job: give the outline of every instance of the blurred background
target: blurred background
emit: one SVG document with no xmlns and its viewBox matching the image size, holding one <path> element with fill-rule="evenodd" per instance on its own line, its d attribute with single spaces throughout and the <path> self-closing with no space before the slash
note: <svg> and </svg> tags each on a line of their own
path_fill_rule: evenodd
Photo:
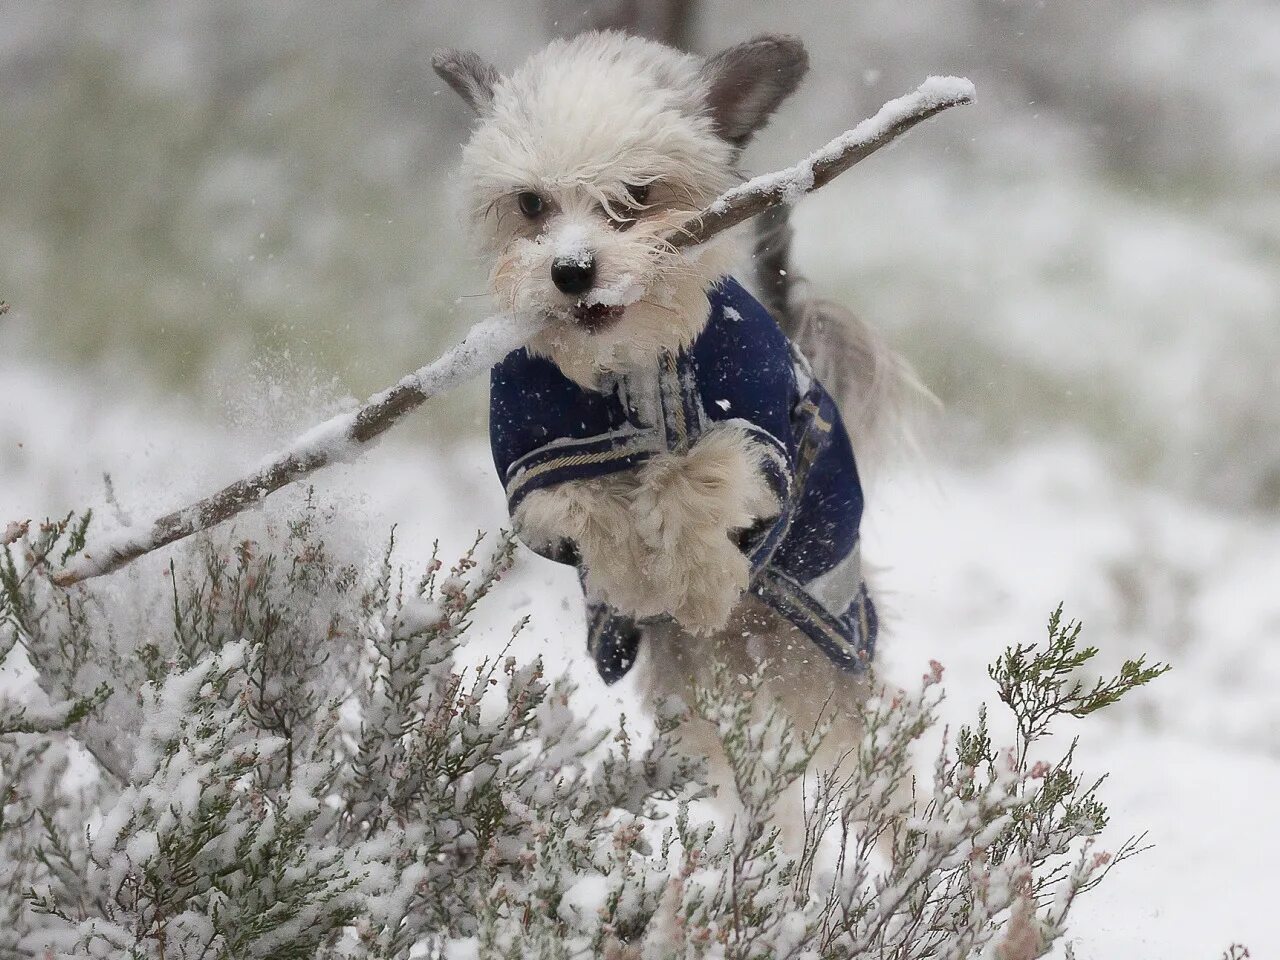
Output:
<svg viewBox="0 0 1280 960">
<path fill-rule="evenodd" d="M 920 467 L 886 472 L 872 492 L 867 534 L 894 615 L 885 664 L 907 679 L 930 656 L 951 667 L 957 716 L 988 695 L 983 665 L 1007 642 L 1033 642 L 1059 600 L 1112 661 L 1144 651 L 1176 668 L 1112 721 L 1093 746 L 1112 775 L 1117 821 L 1151 829 L 1159 848 L 1117 874 L 1115 896 L 1086 916 L 1079 956 L 1206 957 L 1237 937 L 1259 949 L 1280 945 L 1280 924 L 1263 898 L 1263 871 L 1280 853 L 1275 827 L 1259 827 L 1266 799 L 1280 789 L 1280 109 L 1280 11 L 1272 0 L 1085 2 L 946 0 L 775 3 L 714 0 L 363 3 L 338 0 L 9 0 L 0 6 L 0 297 L 12 307 L 0 320 L 0 522 L 112 499 L 107 524 L 173 505 L 235 475 L 300 428 L 431 359 L 488 311 L 484 269 L 468 247 L 453 171 L 471 115 L 429 69 L 436 46 L 472 47 L 504 70 L 557 34 L 620 21 L 705 53 L 764 30 L 800 34 L 812 54 L 810 79 L 745 157 L 751 172 L 788 164 L 932 74 L 962 74 L 977 83 L 979 103 L 936 119 L 797 208 L 797 266 L 818 293 L 843 299 L 885 330 L 945 404 Z M 368 461 L 335 479 L 372 525 L 398 519 L 423 542 L 505 522 L 500 490 L 485 457 L 484 386 L 480 383 L 421 412 Z M 573 663 L 581 630 L 571 574 L 527 557 L 509 607 L 544 611 L 540 644 Z"/>
</svg>

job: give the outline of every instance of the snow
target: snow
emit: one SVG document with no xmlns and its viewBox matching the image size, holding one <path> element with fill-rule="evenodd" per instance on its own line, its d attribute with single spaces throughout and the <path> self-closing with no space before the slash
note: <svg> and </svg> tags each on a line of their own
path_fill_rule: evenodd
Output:
<svg viewBox="0 0 1280 960">
<path fill-rule="evenodd" d="M 433 396 L 443 393 L 485 372 L 502 357 L 527 343 L 545 327 L 548 319 L 536 316 L 499 314 L 475 324 L 460 342 L 436 360 L 400 381 L 400 385 L 411 385 L 424 395 Z M 369 402 L 374 403 L 385 397 L 385 393 L 371 398 Z"/>
<path fill-rule="evenodd" d="M 1275 829 L 1275 798 L 1280 795 L 1280 765 L 1273 750 L 1271 756 L 1145 731 L 1119 730 L 1112 726 L 1083 734 L 1079 753 L 1090 758 L 1090 769 L 1111 771 L 1103 792 L 1112 810 L 1108 833 L 1117 839 L 1147 829 L 1153 848 L 1113 871 L 1095 896 L 1086 895 L 1077 902 L 1072 926 L 1080 960 L 1127 956 L 1217 960 L 1230 942 L 1249 944 L 1255 957 L 1271 956 L 1280 941 L 1280 922 L 1274 908 L 1275 865 L 1280 855 L 1280 832 Z"/>
<path fill-rule="evenodd" d="M 16 696 L 12 697 L 4 693 L 5 677 L 10 672 L 7 668 L 0 672 L 0 730 L 21 730 L 34 732 L 49 731 L 61 729 L 80 704 L 73 700 L 50 703 L 43 697 Z"/>
<path fill-rule="evenodd" d="M 559 910 L 560 916 L 567 920 L 572 920 L 574 915 L 585 916 L 595 913 L 604 908 L 610 889 L 609 878 L 603 874 L 595 873 L 585 875 L 576 880 L 565 892 L 561 899 Z"/>
<path fill-rule="evenodd" d="M 552 257 L 558 261 L 571 261 L 580 266 L 589 266 L 592 262 L 592 244 L 586 227 L 582 222 L 571 221 L 556 233 L 552 246 Z"/>
<path fill-rule="evenodd" d="M 385 403 L 396 390 L 407 388 L 415 390 L 426 398 L 437 397 L 458 387 L 485 372 L 510 352 L 524 345 L 545 326 L 546 320 L 536 317 L 498 314 L 476 323 L 461 341 L 432 362 L 398 381 L 395 387 L 371 396 L 362 407 L 336 415 L 308 430 L 280 451 L 263 461 L 260 470 L 289 458 L 301 461 L 318 460 L 326 464 L 353 461 L 367 450 L 367 446 L 354 439 L 352 433 L 361 410 Z"/>
<path fill-rule="evenodd" d="M 407 634 L 419 633 L 439 626 L 447 617 L 445 607 L 436 599 L 414 596 L 405 597 L 397 618 L 400 625 Z"/>
<path fill-rule="evenodd" d="M 356 459 L 362 451 L 362 445 L 353 439 L 351 434 L 356 422 L 355 410 L 335 415 L 306 431 L 283 450 L 264 459 L 258 468 L 263 471 L 281 460 L 292 459 L 302 462 L 321 459 L 327 463 L 350 462 Z"/>
<path fill-rule="evenodd" d="M 479 960 L 479 939 L 474 937 L 450 940 L 445 946 L 443 952 L 445 960 Z"/>
<path fill-rule="evenodd" d="M 624 274 L 608 285 L 595 288 L 587 294 L 583 302 L 590 305 L 613 306 L 626 306 L 637 302 L 644 296 L 645 288 L 633 275 Z"/>
</svg>

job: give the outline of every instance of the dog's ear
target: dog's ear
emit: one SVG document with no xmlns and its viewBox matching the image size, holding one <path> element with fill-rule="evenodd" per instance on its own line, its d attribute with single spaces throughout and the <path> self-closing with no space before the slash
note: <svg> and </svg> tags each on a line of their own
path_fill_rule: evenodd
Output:
<svg viewBox="0 0 1280 960">
<path fill-rule="evenodd" d="M 718 134 L 738 148 L 742 148 L 756 132 L 762 129 L 781 102 L 794 91 L 808 70 L 808 56 L 800 39 L 788 36 L 764 35 L 726 49 L 708 59 L 701 70 L 708 85 L 708 106 Z"/>
<path fill-rule="evenodd" d="M 446 49 L 437 51 L 432 60 L 433 70 L 478 114 L 484 113 L 492 101 L 494 87 L 500 79 L 498 71 L 473 52 Z"/>
</svg>

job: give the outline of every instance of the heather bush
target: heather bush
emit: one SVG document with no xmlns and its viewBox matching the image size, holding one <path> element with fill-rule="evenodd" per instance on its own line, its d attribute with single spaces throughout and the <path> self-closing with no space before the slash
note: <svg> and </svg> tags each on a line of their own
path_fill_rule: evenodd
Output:
<svg viewBox="0 0 1280 960">
<path fill-rule="evenodd" d="M 866 734 L 836 771 L 809 769 L 821 730 L 798 731 L 763 701 L 755 678 L 723 676 L 691 705 L 669 705 L 646 727 L 588 713 L 570 682 L 509 651 L 478 662 L 466 654 L 475 612 L 513 562 L 516 546 L 508 536 L 410 572 L 397 563 L 394 541 L 372 558 L 333 535 L 335 517 L 310 499 L 290 518 L 269 523 L 252 538 L 226 533 L 177 551 L 158 591 L 133 573 L 62 591 L 46 575 L 84 550 L 88 516 L 8 528 L 0 558 L 0 655 L 10 682 L 0 688 L 0 957 L 69 956 L 152 958 L 336 957 L 887 958 L 1041 957 L 1065 934 L 1074 901 L 1142 847 L 1141 836 L 1101 847 L 1107 816 L 1098 779 L 1078 772 L 1075 743 L 1054 752 L 1049 732 L 1062 717 L 1085 717 L 1164 671 L 1136 659 L 1097 683 L 1079 679 L 1096 651 L 1055 611 L 1046 643 L 1009 648 L 989 670 L 999 701 L 1012 713 L 1016 735 L 1006 749 L 995 745 L 985 709 L 953 736 L 941 735 L 941 665 L 909 689 L 885 688 L 864 706 Z M 688 709 L 718 726 L 738 795 L 731 820 L 707 799 L 700 762 L 677 753 L 672 734 Z M 810 799 L 801 849 L 785 848 L 773 814 L 782 794 L 803 776 Z M 928 743 L 932 766 L 915 765 Z"/>
</svg>

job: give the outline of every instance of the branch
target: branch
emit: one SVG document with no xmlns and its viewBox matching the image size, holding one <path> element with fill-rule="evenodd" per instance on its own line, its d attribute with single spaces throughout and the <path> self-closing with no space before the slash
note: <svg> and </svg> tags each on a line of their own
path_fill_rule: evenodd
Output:
<svg viewBox="0 0 1280 960">
<path fill-rule="evenodd" d="M 873 116 L 833 140 L 798 164 L 780 171 L 759 176 L 726 192 L 697 217 L 686 224 L 680 236 L 670 240 L 675 247 L 696 245 L 781 203 L 795 203 L 805 195 L 824 186 L 837 176 L 896 139 L 916 125 L 951 107 L 971 103 L 975 95 L 974 87 L 968 80 L 952 77 L 930 77 L 912 93 L 888 102 Z"/>
<path fill-rule="evenodd" d="M 332 463 L 352 459 L 370 442 L 428 399 L 444 393 L 490 368 L 507 354 L 527 343 L 548 324 L 549 318 L 499 315 L 476 324 L 461 342 L 435 361 L 370 399 L 355 412 L 334 417 L 306 433 L 260 469 L 192 505 L 160 517 L 143 531 L 127 528 L 97 542 L 96 547 L 53 576 L 53 583 L 64 587 L 111 572 L 148 553 L 229 519 L 278 489 Z M 970 103 L 974 97 L 973 85 L 964 79 L 932 77 L 911 94 L 886 103 L 877 114 L 837 138 L 795 166 L 751 180 L 725 194 L 665 239 L 675 248 L 698 245 L 779 203 L 792 203 L 820 187 L 921 122 L 950 107 Z"/>
<path fill-rule="evenodd" d="M 485 371 L 503 357 L 526 343 L 547 324 L 543 318 L 497 315 L 474 325 L 465 338 L 433 363 L 400 380 L 394 387 L 373 396 L 355 412 L 333 417 L 305 433 L 258 470 L 191 505 L 158 518 L 144 531 L 126 528 L 105 539 L 52 577 L 54 583 L 63 587 L 114 571 L 150 552 L 233 517 L 280 488 L 332 463 L 354 459 L 362 448 L 430 398 L 446 392 Z"/>
</svg>

